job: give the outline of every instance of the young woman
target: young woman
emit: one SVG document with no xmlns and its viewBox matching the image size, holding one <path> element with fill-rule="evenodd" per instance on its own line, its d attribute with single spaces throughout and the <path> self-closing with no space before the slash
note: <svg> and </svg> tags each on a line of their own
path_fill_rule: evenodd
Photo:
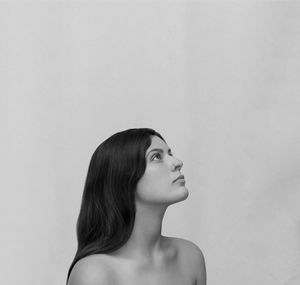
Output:
<svg viewBox="0 0 300 285">
<path fill-rule="evenodd" d="M 67 285 L 156 285 L 206 285 L 206 271 L 204 257 L 199 247 L 191 241 L 179 238 L 163 236 L 161 233 L 164 214 L 169 205 L 185 200 L 189 195 L 181 169 L 183 165 L 182 161 L 174 157 L 165 140 L 157 131 L 147 128 L 130 129 L 114 134 L 102 143 L 95 151 L 91 159 L 85 184 L 79 216 L 77 222 L 77 232 L 78 246 L 76 254 L 68 272 Z"/>
</svg>

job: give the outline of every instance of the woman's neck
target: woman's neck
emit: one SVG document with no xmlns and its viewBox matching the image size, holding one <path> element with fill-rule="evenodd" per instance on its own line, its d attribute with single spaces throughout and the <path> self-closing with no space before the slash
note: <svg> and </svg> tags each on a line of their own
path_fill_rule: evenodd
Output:
<svg viewBox="0 0 300 285">
<path fill-rule="evenodd" d="M 130 237 L 126 244 L 114 253 L 127 259 L 134 260 L 139 262 L 153 264 L 156 260 L 160 260 L 164 253 L 164 236 L 161 235 L 163 217 L 167 207 L 141 204 L 137 203 L 136 206 L 136 214 L 134 227 Z"/>
</svg>

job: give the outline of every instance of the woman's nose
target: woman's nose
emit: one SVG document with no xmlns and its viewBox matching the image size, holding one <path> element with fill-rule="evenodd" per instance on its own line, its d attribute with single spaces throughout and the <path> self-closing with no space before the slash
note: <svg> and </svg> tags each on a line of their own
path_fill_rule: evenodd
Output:
<svg viewBox="0 0 300 285">
<path fill-rule="evenodd" d="M 182 169 L 183 163 L 180 159 L 175 158 L 173 163 L 174 169 L 174 170 L 179 169 L 180 171 L 181 167 Z"/>
</svg>

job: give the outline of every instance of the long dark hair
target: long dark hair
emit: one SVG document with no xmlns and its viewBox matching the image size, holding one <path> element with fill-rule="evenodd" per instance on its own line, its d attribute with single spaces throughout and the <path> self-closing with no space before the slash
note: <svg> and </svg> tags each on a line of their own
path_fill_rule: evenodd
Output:
<svg viewBox="0 0 300 285">
<path fill-rule="evenodd" d="M 145 152 L 151 144 L 151 136 L 158 136 L 164 141 L 163 137 L 153 129 L 147 128 L 135 128 L 119 132 L 113 135 L 100 144 L 92 155 L 88 170 L 81 202 L 81 206 L 76 226 L 78 246 L 77 251 L 68 272 L 67 281 L 76 262 L 84 257 L 94 254 L 105 253 L 109 253 L 118 249 L 128 241 L 133 229 L 135 218 L 135 191 L 138 182 L 145 172 L 146 167 Z"/>
</svg>

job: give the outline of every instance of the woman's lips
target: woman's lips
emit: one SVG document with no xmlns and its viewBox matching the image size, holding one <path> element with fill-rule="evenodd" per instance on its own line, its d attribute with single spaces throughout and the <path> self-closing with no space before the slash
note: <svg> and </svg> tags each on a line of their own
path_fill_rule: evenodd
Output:
<svg viewBox="0 0 300 285">
<path fill-rule="evenodd" d="M 180 175 L 173 181 L 175 182 L 181 180 L 181 181 L 185 181 L 185 179 L 184 175 Z"/>
</svg>

